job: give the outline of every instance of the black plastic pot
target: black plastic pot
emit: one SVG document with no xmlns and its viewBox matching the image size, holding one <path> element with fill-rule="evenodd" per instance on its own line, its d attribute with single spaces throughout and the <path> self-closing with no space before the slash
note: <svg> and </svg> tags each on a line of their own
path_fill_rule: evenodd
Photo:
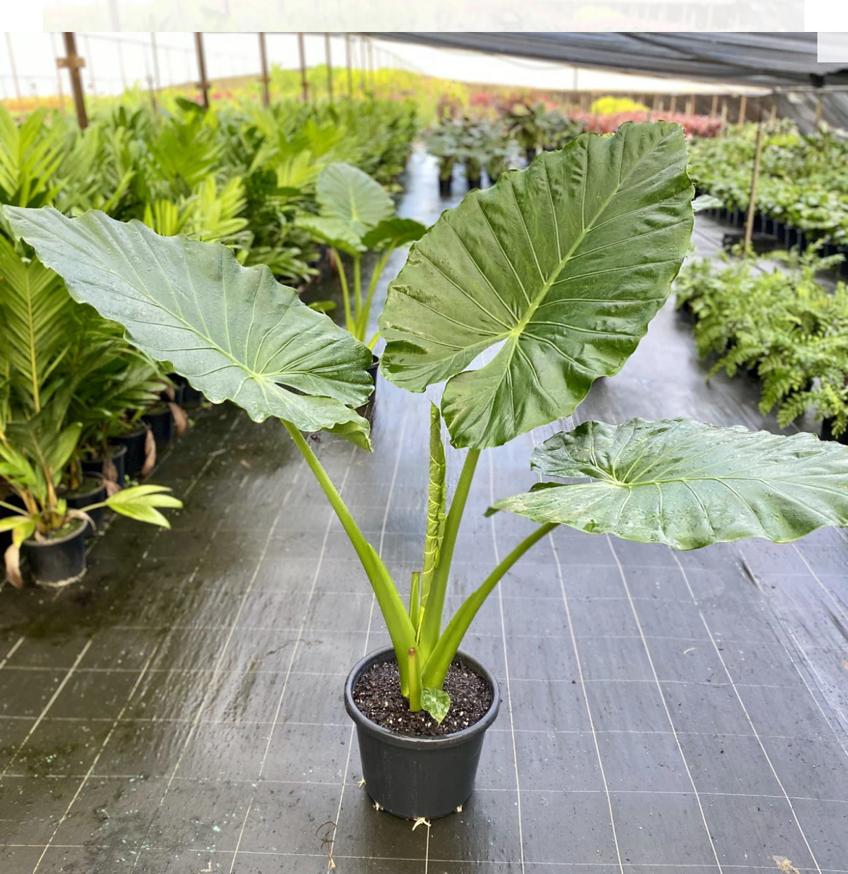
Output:
<svg viewBox="0 0 848 874">
<path fill-rule="evenodd" d="M 372 422 L 376 400 L 377 380 L 377 375 L 379 368 L 380 358 L 372 353 L 372 364 L 366 369 L 374 383 L 374 390 L 366 403 L 357 409 L 358 414 Z"/>
<path fill-rule="evenodd" d="M 411 819 L 421 817 L 432 819 L 449 815 L 466 802 L 472 792 L 485 734 L 497 716 L 501 699 L 498 684 L 492 675 L 475 660 L 462 654 L 458 656 L 488 682 L 492 690 L 492 704 L 483 718 L 468 728 L 445 737 L 421 738 L 404 736 L 393 733 L 370 720 L 358 709 L 353 698 L 353 690 L 360 677 L 374 664 L 395 659 L 394 650 L 385 649 L 364 658 L 355 665 L 348 676 L 344 691 L 345 708 L 356 725 L 365 788 L 371 798 L 383 809 L 397 816 Z"/>
<path fill-rule="evenodd" d="M 65 494 L 68 507 L 75 509 L 83 509 L 92 504 L 98 503 L 106 499 L 106 489 L 101 478 L 87 477 L 83 481 L 81 487 Z M 87 527 L 87 536 L 93 536 L 101 526 L 107 510 L 104 506 L 90 511 L 88 515 L 91 519 L 93 524 L 86 523 Z"/>
<path fill-rule="evenodd" d="M 147 429 L 146 425 L 141 425 L 132 432 L 114 438 L 114 444 L 126 447 L 126 453 L 124 461 L 124 467 L 126 475 L 135 479 L 140 473 L 144 465 L 146 457 L 146 441 Z"/>
<path fill-rule="evenodd" d="M 839 437 L 835 437 L 833 433 L 833 418 L 826 418 L 822 420 L 820 432 L 820 437 L 822 440 L 835 441 L 844 444 L 848 444 L 848 431 L 842 433 Z"/>
<path fill-rule="evenodd" d="M 110 446 L 112 464 L 114 465 L 116 475 L 115 480 L 119 486 L 124 487 L 126 479 L 126 470 L 125 463 L 127 451 L 127 447 L 122 445 Z M 82 458 L 81 465 L 84 474 L 89 474 L 102 477 L 105 473 L 104 466 L 104 458 Z"/>
<path fill-rule="evenodd" d="M 143 420 L 149 425 L 152 431 L 158 447 L 163 447 L 170 443 L 174 435 L 174 421 L 173 416 L 169 407 L 165 406 L 161 408 L 156 408 L 143 416 Z"/>
<path fill-rule="evenodd" d="M 74 583 L 84 576 L 86 569 L 85 539 L 88 524 L 80 520 L 72 531 L 62 537 L 41 542 L 30 539 L 21 544 L 21 555 L 26 563 L 27 575 L 37 584 L 53 588 L 59 588 Z"/>
<path fill-rule="evenodd" d="M 468 190 L 480 189 L 482 186 L 482 176 L 478 175 L 479 176 L 467 176 L 467 182 Z"/>
<path fill-rule="evenodd" d="M 442 178 L 440 175 L 439 180 L 439 193 L 441 197 L 446 198 L 450 197 L 452 194 L 452 177 Z"/>
<path fill-rule="evenodd" d="M 177 374 L 170 374 L 169 376 L 175 385 L 179 387 L 179 391 L 176 402 L 182 407 L 197 406 L 203 401 L 204 397 L 203 393 L 192 387 L 184 376 Z M 327 263 L 326 259 L 322 259 L 322 263 Z"/>
</svg>

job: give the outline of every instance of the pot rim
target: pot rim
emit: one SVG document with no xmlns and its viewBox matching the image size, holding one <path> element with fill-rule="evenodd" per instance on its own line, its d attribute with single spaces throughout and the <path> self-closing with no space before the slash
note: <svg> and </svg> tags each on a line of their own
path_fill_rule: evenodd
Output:
<svg viewBox="0 0 848 874">
<path fill-rule="evenodd" d="M 110 451 L 109 460 L 113 460 L 127 454 L 127 447 L 125 444 L 111 443 L 107 444 Z M 100 456 L 95 457 L 84 457 L 83 460 L 89 462 L 101 462 L 107 460 Z"/>
<path fill-rule="evenodd" d="M 104 480 L 101 474 L 87 474 L 82 479 L 82 484 L 89 482 L 88 488 L 82 488 L 64 491 L 61 496 L 67 499 L 72 498 L 77 499 L 86 498 L 105 490 Z"/>
<path fill-rule="evenodd" d="M 393 745 L 409 749 L 430 750 L 442 749 L 462 744 L 483 733 L 491 726 L 498 714 L 501 702 L 501 692 L 496 678 L 476 659 L 460 651 L 455 656 L 467 663 L 482 677 L 488 682 L 492 691 L 492 701 L 488 709 L 481 719 L 466 728 L 448 735 L 437 737 L 418 737 L 398 734 L 387 729 L 367 717 L 357 706 L 353 697 L 353 689 L 360 676 L 370 667 L 377 662 L 386 661 L 396 656 L 393 647 L 387 647 L 372 652 L 356 662 L 346 678 L 344 689 L 344 700 L 346 711 L 357 726 Z"/>
<path fill-rule="evenodd" d="M 86 519 L 74 519 L 73 522 L 78 526 L 77 529 L 70 532 L 62 537 L 58 538 L 50 539 L 44 542 L 37 541 L 33 538 L 27 538 L 22 544 L 29 548 L 41 549 L 61 545 L 87 533 L 88 523 Z"/>
<path fill-rule="evenodd" d="M 121 434 L 115 435 L 111 441 L 124 441 L 137 439 L 146 434 L 148 427 L 142 420 L 136 428 L 131 431 Z M 110 446 L 121 446 L 126 448 L 126 444 L 123 442 L 118 443 L 112 442 Z"/>
</svg>

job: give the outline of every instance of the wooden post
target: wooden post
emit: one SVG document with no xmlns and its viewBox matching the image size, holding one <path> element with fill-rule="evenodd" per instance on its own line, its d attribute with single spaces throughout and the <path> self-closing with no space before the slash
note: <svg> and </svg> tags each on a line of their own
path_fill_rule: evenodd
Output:
<svg viewBox="0 0 848 874">
<path fill-rule="evenodd" d="M 763 143 L 763 126 L 762 122 L 758 122 L 756 135 L 754 159 L 753 164 L 745 231 L 744 244 L 743 248 L 746 253 L 750 253 L 752 241 L 754 221 L 756 210 L 756 198 L 758 181 Z"/>
<path fill-rule="evenodd" d="M 333 74 L 331 48 L 330 34 L 325 32 L 324 37 L 326 62 L 327 68 L 327 83 L 328 99 L 331 104 L 334 98 L 333 89 Z"/>
<path fill-rule="evenodd" d="M 670 103 L 670 111 L 669 109 L 670 114 L 674 114 L 676 110 L 676 105 L 677 95 L 672 93 Z"/>
<path fill-rule="evenodd" d="M 652 113 L 657 113 L 660 107 L 659 100 L 659 95 L 655 93 L 652 98 L 651 107 Z"/>
<path fill-rule="evenodd" d="M 769 121 L 770 125 L 774 125 L 777 119 L 778 111 L 778 105 L 777 100 L 775 96 L 773 96 L 772 99 L 771 109 Z"/>
<path fill-rule="evenodd" d="M 718 106 L 718 94 L 713 94 L 712 99 L 710 113 L 711 118 L 717 116 Z"/>
<path fill-rule="evenodd" d="M 267 108 L 270 104 L 270 98 L 269 77 L 267 59 L 266 37 L 264 32 L 258 32 L 260 63 L 260 79 L 262 87 L 262 105 Z"/>
<path fill-rule="evenodd" d="M 347 69 L 348 97 L 353 98 L 353 84 L 352 61 L 352 51 L 350 34 L 345 34 L 346 63 Z"/>
<path fill-rule="evenodd" d="M 822 97 L 819 93 L 816 97 L 815 120 L 816 129 L 821 125 L 822 121 L 823 109 L 823 102 Z"/>
<path fill-rule="evenodd" d="M 300 64 L 302 101 L 305 103 L 309 101 L 309 87 L 307 73 L 305 51 L 304 33 L 300 32 L 297 34 L 298 40 L 299 60 Z"/>
<path fill-rule="evenodd" d="M 82 130 L 88 126 L 88 120 L 85 103 L 82 80 L 80 69 L 85 66 L 85 60 L 77 55 L 75 35 L 73 32 L 63 32 L 63 37 L 65 49 L 65 57 L 57 60 L 57 66 L 68 69 L 75 109 L 79 126 Z"/>
<path fill-rule="evenodd" d="M 202 105 L 208 109 L 210 105 L 209 98 L 209 88 L 210 84 L 207 79 L 207 74 L 202 32 L 195 32 L 194 37 L 199 77 L 198 87 L 201 92 Z"/>
<path fill-rule="evenodd" d="M 737 123 L 740 125 L 744 124 L 746 119 L 747 101 L 747 95 L 742 94 L 740 98 L 739 110 Z"/>
</svg>

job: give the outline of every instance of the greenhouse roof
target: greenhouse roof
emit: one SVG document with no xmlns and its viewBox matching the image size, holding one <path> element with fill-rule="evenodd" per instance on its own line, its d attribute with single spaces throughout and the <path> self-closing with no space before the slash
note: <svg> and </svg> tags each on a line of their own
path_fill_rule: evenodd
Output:
<svg viewBox="0 0 848 874">
<path fill-rule="evenodd" d="M 549 33 L 449 32 L 395 32 L 374 34 L 382 39 L 560 62 L 571 65 L 619 70 L 627 72 L 735 83 L 764 87 L 816 86 L 848 83 L 848 65 L 817 62 L 816 34 L 799 32 L 775 33 L 610 32 L 604 33 L 566 32 Z"/>
</svg>

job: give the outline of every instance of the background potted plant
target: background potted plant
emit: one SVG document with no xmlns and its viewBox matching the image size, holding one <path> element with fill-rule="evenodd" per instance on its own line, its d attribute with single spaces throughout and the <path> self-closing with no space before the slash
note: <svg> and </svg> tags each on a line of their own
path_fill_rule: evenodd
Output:
<svg viewBox="0 0 848 874">
<path fill-rule="evenodd" d="M 693 220 L 683 130 L 674 124 L 627 124 L 611 137 L 583 135 L 561 152 L 544 153 L 526 171 L 506 173 L 493 189 L 471 193 L 418 241 L 392 287 L 379 325 L 387 341 L 381 369 L 388 379 L 414 392 L 444 382 L 440 408 L 431 408 L 430 475 L 424 557 L 406 604 L 383 561 L 365 537 L 302 432 L 326 428 L 367 446 L 369 425 L 353 410 L 370 392 L 367 348 L 298 301 L 294 290 L 276 284 L 270 274 L 242 268 L 218 247 L 159 237 L 137 223 L 122 225 L 96 212 L 71 220 L 52 210 L 7 210 L 15 227 L 67 280 L 71 293 L 127 327 L 129 338 L 156 359 L 166 357 L 213 401 L 234 400 L 256 420 L 279 416 L 331 503 L 369 578 L 394 645 L 355 666 L 346 685 L 346 702 L 359 731 L 367 790 L 378 805 L 403 816 L 439 816 L 455 808 L 470 794 L 483 734 L 497 712 L 498 687 L 485 670 L 460 654 L 461 640 L 486 598 L 516 561 L 557 524 L 685 549 L 752 535 L 790 541 L 822 525 L 848 524 L 848 449 L 803 434 L 788 438 L 679 420 L 585 425 L 550 440 L 533 458 L 538 469 L 582 482 L 543 486 L 495 504 L 537 520 L 541 525 L 511 550 L 444 625 L 442 615 L 456 541 L 480 452 L 572 413 L 597 378 L 618 372 L 666 299 L 688 246 Z M 373 668 L 395 671 L 395 690 L 414 736 L 389 729 L 366 703 Z M 445 681 L 452 668 L 477 675 L 481 713 L 475 725 L 457 727 Z M 441 419 L 455 448 L 466 449 L 462 472 L 449 502 L 445 485 Z M 159 271 L 134 271 L 154 250 Z M 445 723 L 457 730 L 434 737 Z"/>
<path fill-rule="evenodd" d="M 298 224 L 330 247 L 330 253 L 339 275 L 346 328 L 360 341 L 365 341 L 375 292 L 388 260 L 394 250 L 419 238 L 426 228 L 417 221 L 396 216 L 394 203 L 382 186 L 361 170 L 347 163 L 333 163 L 321 171 L 317 181 L 316 194 L 319 211 L 317 215 L 302 215 Z M 374 253 L 376 257 L 366 288 L 363 281 L 363 261 L 366 253 Z M 375 334 L 367 343 L 372 349 L 377 338 Z"/>
<path fill-rule="evenodd" d="M 150 485 L 133 487 L 73 508 L 59 489 L 66 466 L 76 450 L 81 430 L 81 423 L 64 424 L 67 402 L 57 397 L 29 419 L 16 421 L 0 421 L 0 476 L 8 483 L 17 499 L 18 505 L 3 500 L 3 506 L 8 514 L 0 520 L 0 530 L 12 531 L 12 542 L 4 554 L 7 579 L 18 587 L 23 583 L 20 558 L 24 557 L 29 575 L 38 584 L 54 587 L 67 585 L 81 579 L 86 569 L 84 541 L 92 510 L 108 507 L 127 516 L 169 528 L 167 520 L 156 508 L 178 508 L 183 506 L 179 500 L 170 495 L 167 487 Z"/>
</svg>

